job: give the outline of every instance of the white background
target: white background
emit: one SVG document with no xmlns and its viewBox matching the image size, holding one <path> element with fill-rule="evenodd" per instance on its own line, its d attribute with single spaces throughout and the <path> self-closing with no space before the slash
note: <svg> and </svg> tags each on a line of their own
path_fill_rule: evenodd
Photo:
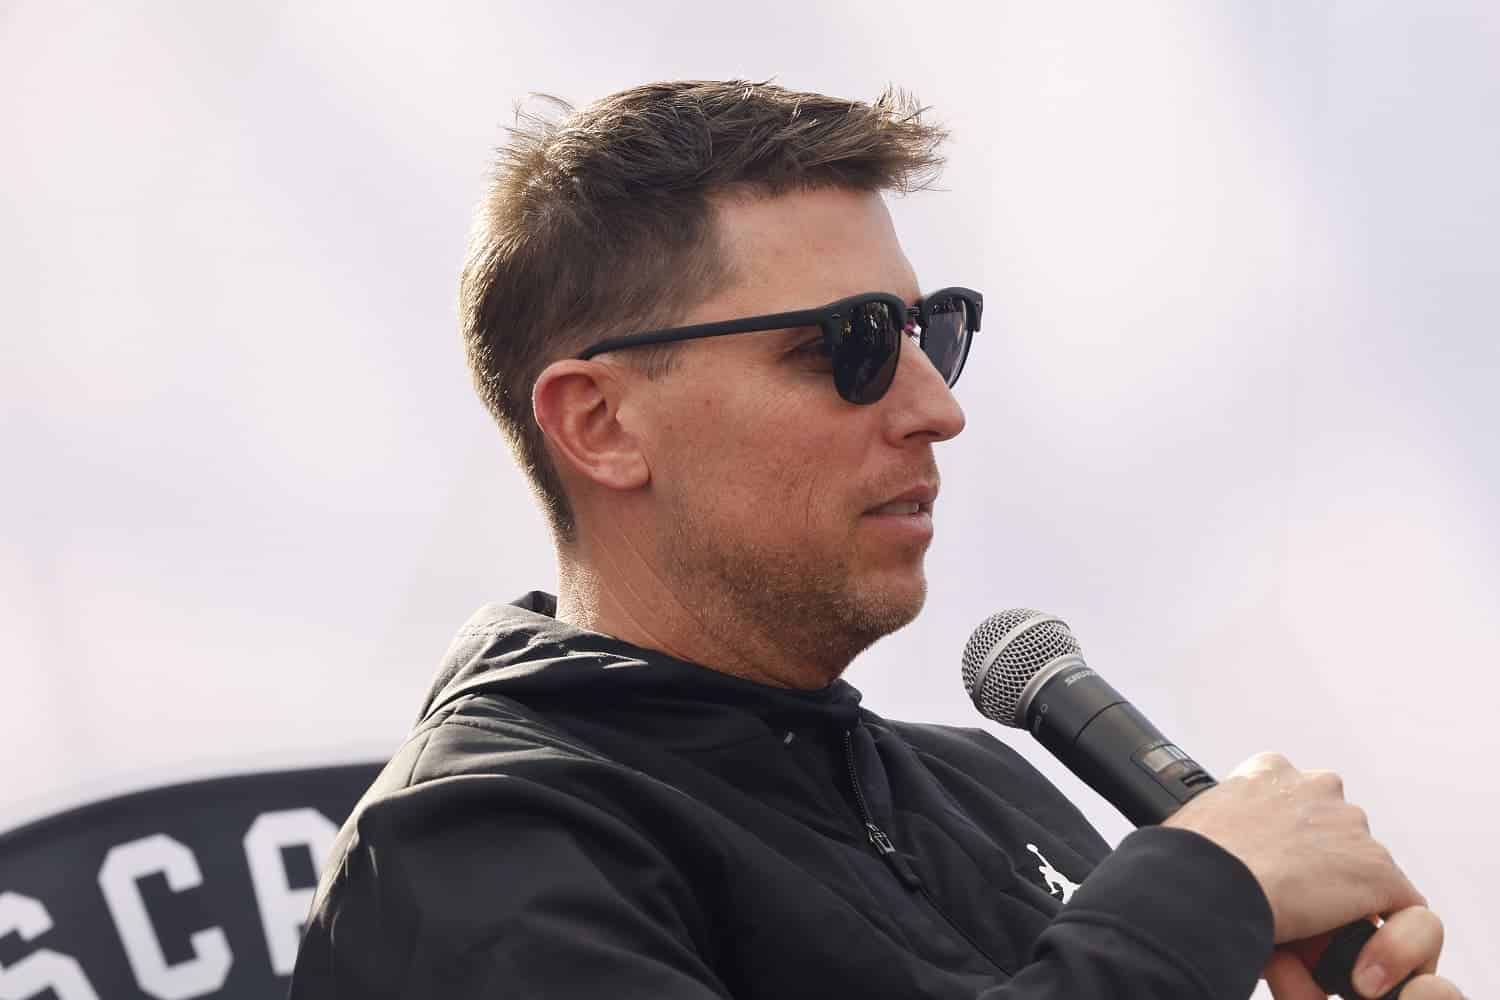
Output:
<svg viewBox="0 0 1500 1000">
<path fill-rule="evenodd" d="M 939 453 L 945 474 L 926 614 L 864 656 L 849 677 L 887 717 L 976 724 L 958 683 L 958 655 L 971 629 L 990 612 L 1025 604 L 1067 617 L 1094 665 L 1182 744 L 1220 774 L 1254 751 L 1277 748 L 1303 767 L 1334 768 L 1450 928 L 1444 968 L 1474 997 L 1500 988 L 1496 786 L 1500 475 L 1500 10 L 1492 1 L 1018 4 L 780 2 L 729 6 L 645 0 L 617 5 L 173 4 L 0 2 L 0 710 L 10 762 L 0 794 L 0 829 L 103 795 L 228 771 L 383 756 L 399 742 L 451 631 L 479 604 L 555 583 L 546 530 L 467 381 L 454 316 L 456 280 L 470 213 L 514 102 L 535 90 L 583 102 L 647 79 L 744 76 L 868 100 L 890 81 L 911 89 L 955 132 L 943 190 L 892 203 L 923 285 L 970 284 L 987 293 L 986 323 L 959 390 L 970 427 Z M 1126 824 L 1016 732 L 1001 732 L 1077 799 L 1112 841 Z"/>
</svg>

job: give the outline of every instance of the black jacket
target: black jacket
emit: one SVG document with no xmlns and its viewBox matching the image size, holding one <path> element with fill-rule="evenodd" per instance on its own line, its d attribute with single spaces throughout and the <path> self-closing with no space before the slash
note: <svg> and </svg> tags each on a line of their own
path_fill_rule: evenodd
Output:
<svg viewBox="0 0 1500 1000">
<path fill-rule="evenodd" d="M 1021 757 L 984 731 L 889 721 L 859 707 L 859 693 L 843 680 L 812 693 L 761 686 L 555 621 L 552 598 L 535 592 L 513 605 L 488 605 L 459 631 L 418 725 L 343 827 L 322 879 L 294 974 L 293 999 L 374 997 L 820 998 L 1246 998 L 1272 948 L 1271 910 L 1252 875 L 1238 860 L 1194 832 L 1156 828 L 1133 832 L 1113 852 L 1069 802 Z"/>
</svg>

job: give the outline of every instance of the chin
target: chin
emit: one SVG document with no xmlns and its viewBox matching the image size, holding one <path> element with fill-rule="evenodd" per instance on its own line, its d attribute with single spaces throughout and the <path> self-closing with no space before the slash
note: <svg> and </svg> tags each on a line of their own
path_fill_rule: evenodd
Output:
<svg viewBox="0 0 1500 1000">
<path fill-rule="evenodd" d="M 872 582 L 858 598 L 867 630 L 879 636 L 890 634 L 911 623 L 924 607 L 927 591 L 925 575 L 920 569 L 916 573 Z"/>
</svg>

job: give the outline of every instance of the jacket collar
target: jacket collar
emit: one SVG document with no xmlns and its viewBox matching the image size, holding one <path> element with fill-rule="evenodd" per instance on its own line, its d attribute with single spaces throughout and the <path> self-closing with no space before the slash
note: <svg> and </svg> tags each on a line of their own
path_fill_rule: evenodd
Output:
<svg viewBox="0 0 1500 1000">
<path fill-rule="evenodd" d="M 599 633 L 579 629 L 555 618 L 556 598 L 542 591 L 532 591 L 509 603 L 482 606 L 459 630 L 449 647 L 422 712 L 423 719 L 454 699 L 481 691 L 528 702 L 557 698 L 573 703 L 601 699 L 618 706 L 622 700 L 670 697 L 674 699 L 731 706 L 754 713 L 776 727 L 820 724 L 849 728 L 860 718 L 860 692 L 842 678 L 817 690 L 788 689 L 757 683 Z"/>
</svg>

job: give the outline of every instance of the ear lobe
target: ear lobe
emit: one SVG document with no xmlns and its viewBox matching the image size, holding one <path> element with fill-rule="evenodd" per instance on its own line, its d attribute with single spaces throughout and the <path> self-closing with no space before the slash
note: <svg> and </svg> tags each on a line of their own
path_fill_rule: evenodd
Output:
<svg viewBox="0 0 1500 1000">
<path fill-rule="evenodd" d="M 621 401 L 629 388 L 610 367 L 598 362 L 569 359 L 552 363 L 539 375 L 532 392 L 533 414 L 560 465 L 577 475 L 606 488 L 616 490 L 636 490 L 649 482 L 649 466 L 633 434 L 619 419 Z"/>
</svg>

